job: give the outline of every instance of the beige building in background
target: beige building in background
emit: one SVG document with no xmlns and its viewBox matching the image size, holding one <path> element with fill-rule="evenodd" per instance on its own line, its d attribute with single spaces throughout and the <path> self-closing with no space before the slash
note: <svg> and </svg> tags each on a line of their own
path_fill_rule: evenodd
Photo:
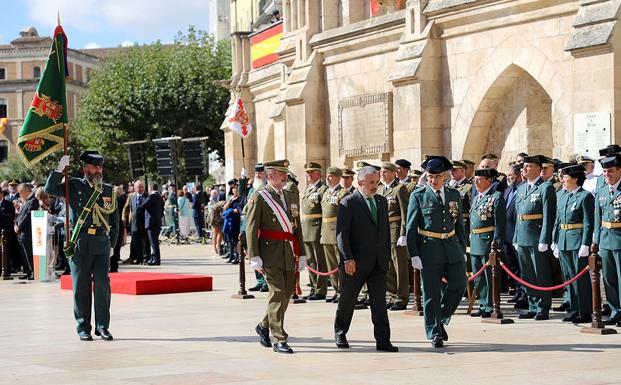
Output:
<svg viewBox="0 0 621 385">
<path fill-rule="evenodd" d="M 382 1 L 382 10 L 372 17 L 370 0 L 283 0 L 284 33 L 277 50 L 278 58 L 274 63 L 253 69 L 249 52 L 253 35 L 241 30 L 233 31 L 233 73 L 231 88 L 234 96 L 241 96 L 255 126 L 255 133 L 245 141 L 246 167 L 251 167 L 254 162 L 288 157 L 295 173 L 301 175 L 305 161 L 316 161 L 323 165 L 352 166 L 357 159 L 375 162 L 406 158 L 419 165 L 425 154 L 442 154 L 454 159 L 478 160 L 483 153 L 494 152 L 502 157 L 501 169 L 520 151 L 566 159 L 573 151 L 582 152 L 621 138 L 621 122 L 615 119 L 616 111 L 621 109 L 621 33 L 616 26 L 621 1 L 615 0 L 434 0 Z M 239 137 L 226 132 L 227 178 L 238 175 L 242 165 Z M 575 139 L 574 129 L 582 131 Z"/>
</svg>

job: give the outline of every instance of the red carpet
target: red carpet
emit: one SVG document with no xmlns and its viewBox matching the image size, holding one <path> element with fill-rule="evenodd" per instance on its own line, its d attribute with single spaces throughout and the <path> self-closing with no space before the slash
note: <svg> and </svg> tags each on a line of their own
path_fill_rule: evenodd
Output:
<svg viewBox="0 0 621 385">
<path fill-rule="evenodd" d="M 140 295 L 206 291 L 212 291 L 213 278 L 211 276 L 199 275 L 189 275 L 147 272 L 129 272 L 125 273 L 110 273 L 111 293 Z M 61 278 L 61 289 L 72 290 L 72 281 L 70 275 L 63 275 Z"/>
</svg>

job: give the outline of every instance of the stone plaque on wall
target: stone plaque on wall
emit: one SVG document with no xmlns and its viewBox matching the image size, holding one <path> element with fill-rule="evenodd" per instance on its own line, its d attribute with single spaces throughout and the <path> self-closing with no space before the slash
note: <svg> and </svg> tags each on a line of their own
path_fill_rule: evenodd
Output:
<svg viewBox="0 0 621 385">
<path fill-rule="evenodd" d="M 599 155 L 598 150 L 611 144 L 612 139 L 611 132 L 611 118 L 609 112 L 592 112 L 588 113 L 574 114 L 574 152 L 578 154 L 588 155 L 596 160 Z"/>
<path fill-rule="evenodd" d="M 392 151 L 392 92 L 369 94 L 351 97 L 339 100 L 338 107 L 338 120 L 339 152 L 341 156 L 356 156 L 388 153 Z"/>
</svg>

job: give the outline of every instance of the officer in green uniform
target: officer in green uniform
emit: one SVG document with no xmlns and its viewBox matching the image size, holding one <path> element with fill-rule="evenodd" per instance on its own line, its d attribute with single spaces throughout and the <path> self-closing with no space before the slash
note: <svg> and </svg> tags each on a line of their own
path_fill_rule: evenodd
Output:
<svg viewBox="0 0 621 385">
<path fill-rule="evenodd" d="M 391 311 L 406 310 L 409 299 L 409 275 L 406 231 L 407 217 L 407 210 L 409 197 L 406 186 L 400 183 L 396 177 L 397 173 L 397 166 L 390 162 L 383 162 L 381 166 L 380 175 L 381 182 L 377 191 L 378 194 L 383 196 L 387 199 L 388 205 L 388 211 L 391 242 L 391 259 L 389 262 L 389 268 L 386 279 L 387 283 L 387 290 L 392 294 L 388 306 Z"/>
<path fill-rule="evenodd" d="M 597 190 L 595 206 L 595 226 L 593 240 L 595 252 L 599 247 L 599 252 L 602 259 L 602 274 L 607 302 L 611 309 L 610 319 L 604 323 L 611 325 L 615 324 L 621 328 L 621 288 L 619 278 L 621 274 L 621 155 L 616 154 L 599 160 L 602 167 L 606 185 Z"/>
<path fill-rule="evenodd" d="M 470 258 L 472 270 L 475 274 L 487 263 L 492 244 L 494 241 L 500 249 L 504 243 L 506 227 L 506 209 L 504 197 L 499 191 L 493 191 L 492 185 L 498 173 L 495 169 L 476 169 L 474 175 L 474 181 L 477 193 L 473 200 L 470 216 Z M 474 279 L 474 284 L 477 294 L 479 305 L 479 311 L 470 314 L 473 317 L 489 318 L 493 310 L 491 283 L 492 279 L 491 269 L 487 268 L 480 276 Z"/>
<path fill-rule="evenodd" d="M 547 158 L 542 165 L 542 169 L 541 174 L 542 179 L 553 186 L 556 192 L 562 191 L 562 183 L 558 181 L 555 177 L 555 172 L 559 170 L 557 170 L 557 164 L 553 159 Z"/>
<path fill-rule="evenodd" d="M 353 184 L 353 180 L 355 175 L 354 171 L 351 170 L 346 168 L 342 168 L 342 174 L 341 183 L 342 187 L 346 189 L 350 195 L 352 193 L 355 191 L 355 187 Z"/>
<path fill-rule="evenodd" d="M 264 163 L 268 185 L 257 190 L 250 198 L 247 204 L 246 233 L 248 245 L 248 254 L 251 258 L 251 266 L 265 276 L 269 287 L 268 306 L 265 316 L 255 329 L 260 338 L 260 345 L 271 348 L 270 331 L 277 341 L 273 346 L 273 350 L 279 353 L 294 353 L 287 343 L 288 334 L 284 331 L 284 317 L 289 301 L 295 290 L 295 280 L 296 254 L 299 258 L 298 271 L 302 271 L 306 265 L 306 258 L 300 248 L 303 242 L 299 211 L 299 198 L 283 187 L 287 184 L 288 160 L 277 160 Z"/>
<path fill-rule="evenodd" d="M 586 178 L 583 166 L 579 165 L 571 165 L 561 169 L 564 190 L 557 192 L 557 211 L 553 234 L 554 243 L 552 247 L 555 257 L 559 257 L 564 279 L 567 281 L 574 277 L 588 265 L 589 248 L 592 242 L 594 226 L 594 198 L 592 194 L 581 187 Z M 591 322 L 592 300 L 592 295 L 589 275 L 585 275 L 568 287 L 570 314 L 563 319 L 564 322 L 582 323 Z"/>
<path fill-rule="evenodd" d="M 302 213 L 301 218 L 305 252 L 308 259 L 309 266 L 321 272 L 325 272 L 327 268 L 323 247 L 320 242 L 322 218 L 322 210 L 321 203 L 323 196 L 327 188 L 321 179 L 321 166 L 317 163 L 313 162 L 309 162 L 304 165 L 307 178 L 307 186 L 301 200 L 302 208 Z M 319 276 L 309 271 L 309 275 L 311 286 L 311 293 L 304 299 L 311 300 L 325 300 L 327 292 L 327 278 L 324 276 Z"/>
<path fill-rule="evenodd" d="M 432 340 L 432 347 L 440 348 L 448 338 L 445 328 L 459 304 L 466 287 L 466 271 L 465 267 L 466 237 L 464 229 L 460 195 L 458 191 L 444 185 L 452 165 L 448 159 L 442 156 L 430 156 L 421 166 L 427 172 L 428 184 L 415 190 L 410 198 L 407 219 L 407 243 L 413 268 L 421 270 L 423 298 L 424 319 L 427 338 Z M 441 280 L 444 276 L 448 283 L 443 286 Z"/>
<path fill-rule="evenodd" d="M 77 322 L 77 331 L 81 341 L 91 341 L 91 305 L 92 299 L 91 292 L 94 291 L 95 327 L 95 334 L 105 340 L 112 340 L 113 336 L 109 333 L 111 292 L 109 278 L 110 250 L 117 240 L 119 229 L 119 215 L 115 190 L 111 185 L 102 183 L 102 174 L 104 159 L 97 151 L 84 151 L 79 158 L 83 163 L 84 178 L 69 178 L 69 203 L 71 231 L 70 246 L 65 251 L 70 263 L 74 300 L 74 316 Z M 63 171 L 69 164 L 69 156 L 63 155 L 56 170 L 49 175 L 44 189 L 46 193 L 59 197 L 64 195 Z"/>
<path fill-rule="evenodd" d="M 451 174 L 451 179 L 448 184 L 451 188 L 455 189 L 460 193 L 461 199 L 463 217 L 466 234 L 469 234 L 470 228 L 469 217 L 471 197 L 477 192 L 472 183 L 467 179 L 466 173 L 467 165 L 459 160 L 452 160 L 453 167 L 450 172 Z"/>
<path fill-rule="evenodd" d="M 518 260 L 523 279 L 528 282 L 540 286 L 550 286 L 551 279 L 549 262 L 544 254 L 549 248 L 552 242 L 552 233 L 556 212 L 556 194 L 552 185 L 544 182 L 540 175 L 542 163 L 546 162 L 546 157 L 541 155 L 525 157 L 524 166 L 525 182 L 518 189 L 515 203 L 516 225 L 513 242 L 518 252 Z M 551 303 L 551 292 L 534 290 L 526 287 L 530 311 L 519 315 L 519 319 L 525 319 L 548 320 Z"/>
<path fill-rule="evenodd" d="M 339 266 L 339 255 L 336 236 L 337 214 L 340 201 L 350 193 L 347 189 L 342 187 L 339 183 L 343 173 L 341 169 L 336 167 L 328 167 L 326 171 L 326 184 L 328 188 L 324 194 L 321 202 L 322 214 L 321 238 L 319 242 L 323 245 L 326 261 L 327 271 L 331 271 Z M 339 272 L 337 271 L 329 276 L 332 286 L 336 290 L 333 297 L 326 299 L 326 302 L 338 303 L 338 297 L 340 290 Z"/>
</svg>

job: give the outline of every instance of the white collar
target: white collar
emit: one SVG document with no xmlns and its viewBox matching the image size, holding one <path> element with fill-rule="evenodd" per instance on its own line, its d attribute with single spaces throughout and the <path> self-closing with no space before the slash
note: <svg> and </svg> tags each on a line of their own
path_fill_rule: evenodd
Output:
<svg viewBox="0 0 621 385">
<path fill-rule="evenodd" d="M 489 187 L 484 191 L 480 193 L 479 192 L 479 196 L 484 196 L 492 189 L 493 185 L 489 185 L 491 186 Z"/>
<path fill-rule="evenodd" d="M 535 186 L 541 178 L 541 176 L 538 176 L 535 180 L 531 182 L 529 181 L 527 181 L 528 185 L 531 187 Z"/>
<path fill-rule="evenodd" d="M 618 181 L 612 186 L 609 185 L 609 190 L 611 186 L 612 188 L 613 186 L 615 192 L 618 188 L 620 183 L 621 183 L 621 179 Z"/>
</svg>

